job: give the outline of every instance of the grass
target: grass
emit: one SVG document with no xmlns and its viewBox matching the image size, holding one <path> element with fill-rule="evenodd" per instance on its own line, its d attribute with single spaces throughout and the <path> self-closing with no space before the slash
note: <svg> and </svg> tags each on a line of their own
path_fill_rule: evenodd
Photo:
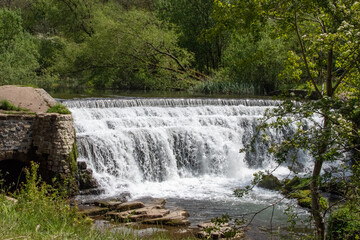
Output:
<svg viewBox="0 0 360 240">
<path fill-rule="evenodd" d="M 113 233 L 110 231 L 96 231 L 91 228 L 91 221 L 78 213 L 76 208 L 71 208 L 67 203 L 66 199 L 60 196 L 55 189 L 41 181 L 37 174 L 38 165 L 32 164 L 31 170 L 26 173 L 26 182 L 18 192 L 13 195 L 18 201 L 16 203 L 5 199 L 5 193 L 0 194 L 0 230 L 1 234 L 0 239 L 84 239 L 133 239 L 133 237 L 125 233 Z"/>
<path fill-rule="evenodd" d="M 11 201 L 5 198 L 5 191 L 0 189 L 0 239 L 37 239 L 41 240 L 56 239 L 82 239 L 80 240 L 107 239 L 141 239 L 134 234 L 128 231 L 114 230 L 107 228 L 99 230 L 92 228 L 92 220 L 78 213 L 76 207 L 70 207 L 66 198 L 59 195 L 57 190 L 47 184 L 43 183 L 37 173 L 38 168 L 38 164 L 32 164 L 31 169 L 26 172 L 26 182 L 12 197 L 16 198 L 17 202 Z M 171 235 L 166 233 L 156 233 L 145 239 L 172 239 Z"/>
<path fill-rule="evenodd" d="M 19 107 L 17 107 L 9 102 L 10 101 L 5 100 L 1 100 L 0 103 L 0 109 L 8 111 L 23 111 L 25 110 Z"/>
<path fill-rule="evenodd" d="M 57 104 L 56 105 L 52 107 L 47 110 L 47 113 L 52 113 L 67 114 L 71 114 L 71 112 L 63 105 L 59 103 Z"/>
</svg>

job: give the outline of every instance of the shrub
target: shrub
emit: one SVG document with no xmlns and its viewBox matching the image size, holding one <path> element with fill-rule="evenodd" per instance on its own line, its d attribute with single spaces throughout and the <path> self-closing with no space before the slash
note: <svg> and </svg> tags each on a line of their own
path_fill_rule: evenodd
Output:
<svg viewBox="0 0 360 240">
<path fill-rule="evenodd" d="M 57 190 L 42 181 L 38 173 L 39 164 L 32 164 L 31 169 L 26 171 L 26 182 L 22 184 L 21 190 L 13 196 L 18 200 L 12 201 L 6 200 L 5 195 L 0 193 L 0 239 L 37 239 L 41 240 L 50 239 L 82 239 L 86 240 L 101 239 L 137 239 L 130 234 L 125 232 L 112 232 L 106 229 L 100 231 L 90 228 L 91 221 L 77 212 L 77 208 L 69 206 L 67 199 L 60 195 Z"/>
<path fill-rule="evenodd" d="M 328 233 L 327 238 L 330 240 L 356 239 L 360 239 L 360 210 L 357 206 L 355 210 L 353 207 L 347 206 L 343 206 L 331 214 L 328 221 Z"/>
<path fill-rule="evenodd" d="M 63 105 L 59 103 L 57 104 L 56 105 L 52 107 L 47 110 L 47 113 L 52 113 L 67 114 L 71 114 L 71 112 Z"/>
<path fill-rule="evenodd" d="M 0 109 L 4 110 L 13 111 L 19 111 L 24 110 L 19 107 L 17 107 L 12 104 L 6 100 L 1 100 L 0 103 Z"/>
</svg>

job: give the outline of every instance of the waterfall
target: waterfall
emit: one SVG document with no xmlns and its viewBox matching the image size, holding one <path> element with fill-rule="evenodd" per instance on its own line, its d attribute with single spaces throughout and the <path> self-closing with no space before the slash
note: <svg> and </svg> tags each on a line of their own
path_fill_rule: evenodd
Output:
<svg viewBox="0 0 360 240">
<path fill-rule="evenodd" d="M 152 98 L 148 99 L 134 98 L 124 99 L 96 99 L 68 100 L 64 102 L 73 114 L 80 161 L 86 161 L 98 183 L 105 189 L 107 194 L 114 195 L 128 190 L 134 197 L 150 196 L 159 197 L 207 198 L 231 197 L 233 189 L 248 184 L 251 179 L 253 173 L 263 168 L 275 166 L 264 147 L 259 147 L 254 164 L 239 150 L 249 142 L 255 131 L 259 120 L 264 114 L 266 109 L 275 107 L 279 105 L 279 101 L 255 99 L 174 99 Z M 271 138 L 280 138 L 277 133 L 273 132 Z M 279 168 L 280 173 L 288 171 L 284 168 Z"/>
</svg>

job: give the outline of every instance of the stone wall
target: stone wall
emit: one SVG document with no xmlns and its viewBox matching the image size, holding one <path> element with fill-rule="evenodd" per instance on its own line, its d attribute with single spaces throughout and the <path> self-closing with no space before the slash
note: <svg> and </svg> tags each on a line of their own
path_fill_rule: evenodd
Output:
<svg viewBox="0 0 360 240">
<path fill-rule="evenodd" d="M 29 160 L 32 146 L 33 126 L 36 119 L 36 115 L 16 115 L 0 114 L 0 161 L 8 159 L 15 159 L 24 162 Z"/>
<path fill-rule="evenodd" d="M 43 177 L 48 180 L 58 175 L 65 176 L 71 176 L 76 170 L 76 159 L 71 158 L 75 145 L 75 134 L 72 117 L 71 115 L 62 115 L 55 113 L 45 113 L 36 115 L 26 114 L 0 114 L 0 161 L 7 160 L 15 160 L 27 163 L 31 161 L 35 161 L 40 163 L 40 172 Z"/>
</svg>

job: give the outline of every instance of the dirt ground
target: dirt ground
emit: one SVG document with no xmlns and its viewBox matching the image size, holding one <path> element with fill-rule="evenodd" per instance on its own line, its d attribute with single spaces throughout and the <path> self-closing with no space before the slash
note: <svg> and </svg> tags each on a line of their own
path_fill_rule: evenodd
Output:
<svg viewBox="0 0 360 240">
<path fill-rule="evenodd" d="M 0 101 L 4 99 L 8 101 L 14 105 L 21 108 L 28 109 L 32 112 L 39 113 L 43 113 L 47 111 L 49 107 L 56 105 L 56 100 L 51 97 L 45 90 L 38 88 L 26 87 L 22 87 L 10 85 L 0 86 Z"/>
</svg>

